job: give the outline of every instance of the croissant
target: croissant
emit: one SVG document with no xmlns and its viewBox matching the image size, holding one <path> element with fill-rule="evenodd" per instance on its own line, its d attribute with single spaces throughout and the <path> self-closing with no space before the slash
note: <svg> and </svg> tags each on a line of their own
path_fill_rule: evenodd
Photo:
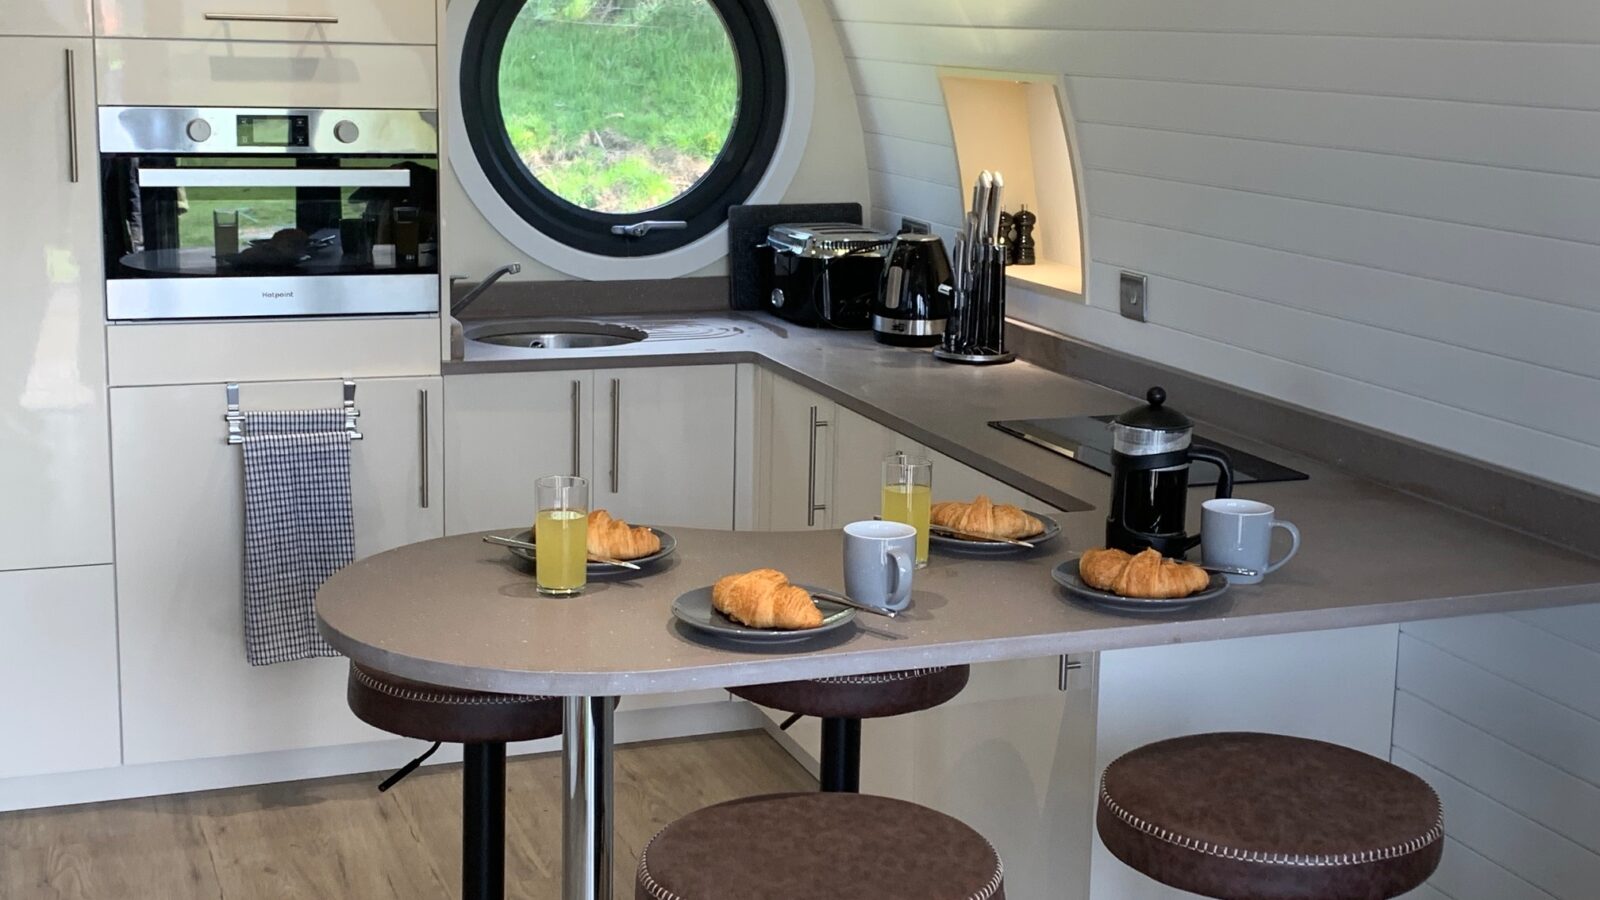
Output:
<svg viewBox="0 0 1600 900">
<path fill-rule="evenodd" d="M 948 501 L 933 504 L 930 509 L 930 521 L 934 524 L 972 535 L 994 538 L 1019 539 L 1037 535 L 1044 531 L 1043 522 L 1013 505 L 992 503 L 986 495 L 980 495 L 971 503 Z"/>
<path fill-rule="evenodd" d="M 712 592 L 713 606 L 728 617 L 750 627 L 798 630 L 821 627 L 824 616 L 812 600 L 809 591 L 791 584 L 783 573 L 772 569 L 758 569 L 748 572 L 725 576 L 717 581 Z"/>
<path fill-rule="evenodd" d="M 650 528 L 629 526 L 625 521 L 611 517 L 605 509 L 591 511 L 588 518 L 587 539 L 587 553 L 593 556 L 624 560 L 633 560 L 659 552 L 661 548 L 660 538 Z"/>
<path fill-rule="evenodd" d="M 1079 576 L 1088 586 L 1125 597 L 1143 599 L 1173 599 L 1186 597 L 1205 589 L 1210 584 L 1210 576 L 1203 570 L 1189 563 L 1165 558 L 1156 550 L 1147 548 L 1135 556 L 1118 549 L 1097 549 L 1086 551 L 1079 560 Z"/>
</svg>

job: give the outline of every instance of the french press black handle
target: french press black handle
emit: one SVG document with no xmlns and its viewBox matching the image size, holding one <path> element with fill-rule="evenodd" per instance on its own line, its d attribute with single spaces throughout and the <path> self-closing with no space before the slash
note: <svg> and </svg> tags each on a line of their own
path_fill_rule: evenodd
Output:
<svg viewBox="0 0 1600 900">
<path fill-rule="evenodd" d="M 1219 470 L 1219 474 L 1216 489 L 1215 497 L 1219 499 L 1230 498 L 1232 494 L 1234 476 L 1231 460 L 1226 453 L 1219 450 L 1207 447 L 1191 447 L 1188 451 L 1188 457 L 1190 461 L 1204 461 L 1213 463 Z"/>
</svg>

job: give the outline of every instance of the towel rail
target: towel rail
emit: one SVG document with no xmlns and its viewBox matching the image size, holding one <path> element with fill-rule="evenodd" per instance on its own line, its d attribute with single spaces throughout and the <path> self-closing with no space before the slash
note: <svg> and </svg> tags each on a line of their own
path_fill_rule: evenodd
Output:
<svg viewBox="0 0 1600 900">
<path fill-rule="evenodd" d="M 226 411 L 223 418 L 227 423 L 226 443 L 230 445 L 243 444 L 245 439 L 244 426 L 246 419 L 240 403 L 240 384 L 229 382 L 226 386 Z M 361 414 L 355 403 L 356 383 L 346 379 L 343 383 L 343 398 L 342 405 L 345 415 L 344 429 L 351 440 L 362 440 L 363 436 L 357 428 L 357 419 Z"/>
</svg>

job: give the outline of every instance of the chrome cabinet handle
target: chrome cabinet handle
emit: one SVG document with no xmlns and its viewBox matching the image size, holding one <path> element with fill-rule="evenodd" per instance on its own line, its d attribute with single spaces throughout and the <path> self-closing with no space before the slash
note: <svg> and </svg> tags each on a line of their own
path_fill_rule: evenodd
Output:
<svg viewBox="0 0 1600 900">
<path fill-rule="evenodd" d="M 620 397 L 621 388 L 620 379 L 611 379 L 611 446 L 610 489 L 611 493 L 616 494 L 620 492 Z"/>
<path fill-rule="evenodd" d="M 580 431 L 582 419 L 581 410 L 582 395 L 581 382 L 575 379 L 572 383 L 571 398 L 572 433 L 571 443 L 572 465 L 572 475 L 581 476 L 580 458 L 581 454 L 581 440 Z"/>
<path fill-rule="evenodd" d="M 1070 689 L 1070 678 L 1071 672 L 1080 670 L 1084 667 L 1081 661 L 1072 659 L 1066 655 L 1061 655 L 1058 676 L 1058 689 L 1064 692 Z"/>
<path fill-rule="evenodd" d="M 811 406 L 810 411 L 810 424 L 807 507 L 807 527 L 816 527 L 816 513 L 827 510 L 827 504 L 817 504 L 816 497 L 818 458 L 819 453 L 818 440 L 818 433 L 820 429 L 828 427 L 828 422 L 819 418 L 819 406 Z"/>
<path fill-rule="evenodd" d="M 430 506 L 430 493 L 429 410 L 429 393 L 425 388 L 419 391 L 419 449 L 420 471 L 420 507 L 427 510 Z"/>
<path fill-rule="evenodd" d="M 267 14 L 243 13 L 208 12 L 203 15 L 207 21 L 227 21 L 269 23 L 312 24 L 338 24 L 340 20 L 338 16 L 317 15 Z"/>
<path fill-rule="evenodd" d="M 68 146 L 68 174 L 70 183 L 79 183 L 80 177 L 77 112 L 75 52 L 72 48 L 66 48 L 65 54 L 66 111 Z"/>
</svg>

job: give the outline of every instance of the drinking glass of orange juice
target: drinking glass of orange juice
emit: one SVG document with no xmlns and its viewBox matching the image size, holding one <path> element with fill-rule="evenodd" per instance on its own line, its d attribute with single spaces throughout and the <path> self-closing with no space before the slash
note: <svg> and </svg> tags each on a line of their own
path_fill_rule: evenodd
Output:
<svg viewBox="0 0 1600 900">
<path fill-rule="evenodd" d="M 581 593 L 586 585 L 587 563 L 587 530 L 589 499 L 589 484 L 584 478 L 573 476 L 546 476 L 536 481 L 537 511 L 535 526 L 536 585 L 539 593 L 554 596 L 573 596 Z"/>
<path fill-rule="evenodd" d="M 883 459 L 882 519 L 910 525 L 917 530 L 916 566 L 920 568 L 927 566 L 929 556 L 929 536 L 931 497 L 932 461 L 925 457 L 913 456 L 897 451 Z"/>
</svg>

